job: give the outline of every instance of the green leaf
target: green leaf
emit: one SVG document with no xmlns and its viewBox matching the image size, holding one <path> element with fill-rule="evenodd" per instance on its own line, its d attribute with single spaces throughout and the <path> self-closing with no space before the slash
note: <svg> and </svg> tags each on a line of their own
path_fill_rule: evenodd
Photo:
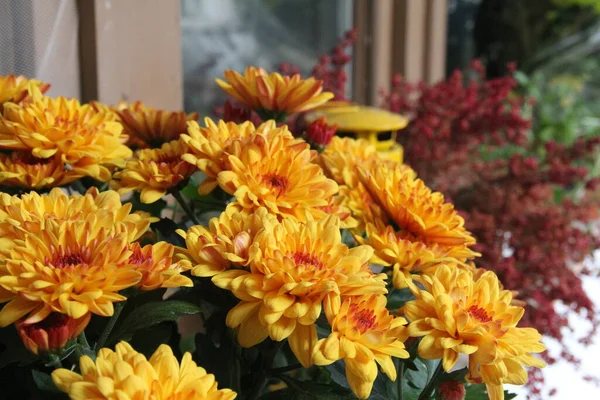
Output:
<svg viewBox="0 0 600 400">
<path fill-rule="evenodd" d="M 35 370 L 31 370 L 33 379 L 37 388 L 42 391 L 47 392 L 58 393 L 62 393 L 54 384 L 50 375 L 46 373 Z"/>
<path fill-rule="evenodd" d="M 488 400 L 488 395 L 486 389 L 485 384 L 473 384 L 469 385 L 466 385 L 466 393 L 465 400 Z"/>
<path fill-rule="evenodd" d="M 169 321 L 175 321 L 184 315 L 191 315 L 201 312 L 201 308 L 197 305 L 182 301 L 173 300 L 167 301 L 150 302 L 142 305 L 124 319 L 110 337 L 107 343 L 113 344 L 121 340 L 128 340 L 136 331 L 153 326 L 162 322 Z"/>
<path fill-rule="evenodd" d="M 469 384 L 465 385 L 466 389 L 466 393 L 465 400 L 488 400 L 488 396 L 485 384 Z M 510 400 L 518 396 L 517 395 L 509 392 L 508 391 L 504 391 L 505 400 Z"/>
<path fill-rule="evenodd" d="M 350 388 L 346 378 L 345 373 L 345 364 L 343 360 L 340 360 L 334 363 L 327 366 L 326 368 L 330 373 L 332 381 L 339 385 L 343 387 Z"/>
<path fill-rule="evenodd" d="M 391 310 L 395 310 L 403 306 L 406 302 L 416 299 L 408 287 L 403 289 L 396 289 L 388 295 L 387 308 Z"/>
<path fill-rule="evenodd" d="M 334 383 L 324 384 L 311 381 L 300 381 L 285 375 L 278 376 L 288 387 L 284 389 L 269 393 L 261 397 L 261 400 L 283 399 L 288 400 L 311 400 L 315 399 L 320 400 L 354 400 L 356 398 L 350 390 Z"/>
<path fill-rule="evenodd" d="M 151 228 L 157 233 L 159 240 L 167 242 L 181 247 L 185 247 L 185 242 L 183 238 L 178 234 L 176 232 L 177 229 L 181 229 L 186 230 L 185 225 L 177 224 L 173 220 L 166 218 L 162 218 L 157 222 L 151 224 Z"/>
<path fill-rule="evenodd" d="M 147 212 L 156 217 L 160 217 L 162 211 L 167 205 L 165 200 L 161 199 L 153 203 L 149 204 L 142 203 L 138 192 L 134 193 L 129 201 L 132 205 L 132 209 L 135 211 L 142 211 Z"/>
</svg>

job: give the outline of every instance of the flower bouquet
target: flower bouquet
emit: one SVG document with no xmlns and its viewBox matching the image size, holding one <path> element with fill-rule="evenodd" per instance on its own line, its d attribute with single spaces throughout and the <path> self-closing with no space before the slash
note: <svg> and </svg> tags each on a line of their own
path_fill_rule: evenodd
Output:
<svg viewBox="0 0 600 400">
<path fill-rule="evenodd" d="M 542 367 L 540 335 L 535 329 L 517 327 L 524 310 L 492 272 L 475 267 L 474 237 L 464 228 L 464 221 L 440 193 L 434 192 L 395 154 L 380 151 L 366 140 L 335 136 L 336 128 L 318 117 L 294 136 L 285 122 L 334 105 L 319 79 L 280 75 L 249 66 L 243 75 L 229 70 L 217 84 L 238 102 L 226 104 L 222 120 L 197 123 L 198 115 L 156 110 L 141 103 L 110 105 L 43 96 L 48 85 L 21 77 L 0 77 L 0 255 L 0 374 L 5 398 L 130 399 L 383 399 L 509 399 L 502 385 L 526 383 L 528 367 Z"/>
</svg>

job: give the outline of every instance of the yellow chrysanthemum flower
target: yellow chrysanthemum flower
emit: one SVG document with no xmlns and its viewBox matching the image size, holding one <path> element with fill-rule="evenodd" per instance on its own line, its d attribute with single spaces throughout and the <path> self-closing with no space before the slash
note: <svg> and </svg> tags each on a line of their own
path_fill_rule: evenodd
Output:
<svg viewBox="0 0 600 400">
<path fill-rule="evenodd" d="M 366 226 L 366 238 L 359 235 L 354 236 L 357 243 L 369 245 L 374 248 L 374 255 L 370 262 L 392 268 L 392 280 L 394 287 L 402 289 L 407 287 L 414 275 L 432 273 L 441 262 L 458 268 L 472 269 L 469 264 L 459 261 L 456 256 L 462 259 L 470 257 L 471 253 L 460 254 L 455 252 L 454 256 L 448 256 L 448 248 L 434 244 L 427 245 L 412 235 L 401 231 L 396 231 L 392 226 L 381 223 L 373 224 L 369 222 Z"/>
<path fill-rule="evenodd" d="M 176 231 L 185 239 L 187 252 L 193 263 L 192 276 L 211 277 L 232 268 L 244 268 L 248 265 L 249 250 L 257 233 L 261 231 L 267 224 L 276 223 L 278 219 L 273 215 L 268 213 L 267 209 L 261 207 L 253 212 L 237 207 L 232 203 L 220 216 L 210 219 L 208 228 L 199 225 L 193 226 L 186 232 L 181 230 Z"/>
<path fill-rule="evenodd" d="M 288 114 L 307 111 L 325 103 L 334 97 L 334 93 L 322 92 L 322 82 L 312 78 L 304 79 L 298 74 L 291 76 L 283 76 L 278 73 L 268 74 L 263 68 L 247 67 L 243 76 L 232 70 L 225 70 L 224 75 L 225 80 L 216 79 L 217 84 L 227 93 L 252 108 L 262 117 L 266 113 L 271 112 Z"/>
<path fill-rule="evenodd" d="M 351 229 L 355 228 L 359 225 L 359 221 L 353 218 L 351 210 L 346 204 L 348 203 L 345 197 L 340 194 L 332 196 L 328 201 L 328 206 L 316 207 L 320 210 L 324 211 L 326 215 L 337 215 L 340 219 L 342 229 Z"/>
<path fill-rule="evenodd" d="M 433 192 L 419 179 L 415 179 L 413 174 L 400 167 L 391 169 L 387 166 L 377 166 L 370 169 L 360 169 L 360 175 L 361 181 L 375 200 L 384 210 L 390 219 L 400 229 L 418 237 L 426 243 L 441 245 L 450 247 L 457 246 L 462 251 L 461 247 L 475 244 L 475 240 L 464 227 L 464 219 L 458 215 L 452 204 L 444 202 L 444 196 L 438 192 Z"/>
<path fill-rule="evenodd" d="M 389 160 L 384 159 L 374 146 L 364 139 L 358 139 L 334 137 L 323 153 L 317 159 L 317 163 L 321 165 L 327 176 L 335 180 L 340 185 L 340 194 L 343 199 L 342 204 L 350 210 L 352 214 L 358 221 L 355 232 L 361 234 L 365 229 L 366 223 L 387 222 L 388 218 L 380 207 L 375 202 L 365 187 L 360 181 L 358 168 L 372 168 L 378 165 L 384 165 L 390 168 L 400 168 L 410 174 L 415 174 L 410 168 Z"/>
<path fill-rule="evenodd" d="M 3 104 L 8 102 L 19 103 L 25 99 L 28 95 L 28 89 L 30 85 L 37 86 L 42 93 L 43 93 L 49 89 L 50 85 L 39 81 L 27 78 L 23 76 L 7 75 L 9 76 L 0 76 L 0 112 Z"/>
<path fill-rule="evenodd" d="M 391 168 L 383 165 L 377 165 L 367 169 L 359 168 L 361 182 L 376 203 L 388 218 L 366 224 L 370 234 L 366 238 L 356 237 L 361 243 L 374 246 L 379 261 L 384 261 L 383 265 L 397 265 L 401 270 L 394 274 L 394 284 L 400 288 L 405 287 L 413 272 L 424 272 L 426 265 L 422 264 L 445 262 L 452 258 L 456 259 L 455 265 L 463 264 L 469 259 L 480 255 L 469 248 L 475 244 L 475 240 L 464 227 L 464 221 L 450 203 L 445 203 L 443 195 L 438 192 L 433 192 L 419 179 L 415 179 L 413 171 L 402 167 Z M 408 262 L 407 255 L 404 250 L 400 250 L 398 246 L 403 247 L 412 252 L 418 250 L 419 254 L 409 254 L 413 262 Z M 409 246 L 404 240 L 418 244 Z M 417 243 L 425 244 L 426 249 Z M 414 267 L 421 264 L 420 268 Z"/>
<path fill-rule="evenodd" d="M 71 400 L 107 399 L 193 400 L 197 399 L 214 400 L 233 400 L 237 394 L 229 389 L 219 389 L 214 377 L 193 361 L 190 353 L 185 353 L 180 365 L 169 346 L 162 344 L 155 352 L 149 360 L 142 354 L 137 352 L 126 341 L 116 345 L 115 352 L 105 347 L 99 351 L 95 361 L 86 355 L 80 358 L 80 374 L 67 369 L 57 369 L 52 374 L 53 381 L 58 388 L 69 395 Z"/>
<path fill-rule="evenodd" d="M 31 99 L 21 105 L 5 102 L 0 120 L 0 149 L 30 151 L 34 157 L 45 158 L 56 156 L 65 164 L 78 173 L 104 181 L 110 179 L 112 173 L 107 166 L 122 166 L 125 159 L 131 157 L 132 151 L 122 143 L 127 139 L 122 133 L 122 127 L 113 114 L 108 112 L 98 112 L 90 105 L 81 105 L 77 100 L 60 97 L 56 99 L 44 96 L 37 87 L 30 85 Z"/>
<path fill-rule="evenodd" d="M 367 399 L 371 393 L 372 387 L 378 373 L 377 364 L 379 364 L 383 371 L 394 382 L 397 376 L 396 369 L 391 357 L 408 358 L 409 354 L 405 349 L 404 342 L 408 337 L 405 319 L 391 316 L 386 307 L 386 297 L 378 294 L 368 296 L 355 296 L 346 298 L 341 305 L 336 304 L 331 307 L 325 307 L 325 313 L 331 327 L 331 334 L 326 338 L 318 341 L 313 352 L 313 358 L 316 365 L 328 365 L 338 360 L 343 359 L 346 365 L 346 376 L 349 384 L 356 396 L 362 399 Z"/>
<path fill-rule="evenodd" d="M 159 242 L 142 247 L 136 242 L 129 247 L 132 252 L 128 262 L 129 267 L 136 270 L 143 275 L 138 285 L 141 290 L 146 291 L 153 290 L 160 287 L 164 288 L 193 287 L 193 281 L 187 277 L 180 274 L 190 269 L 190 265 L 188 261 L 184 259 L 174 260 L 177 256 L 175 246 L 166 242 Z"/>
<path fill-rule="evenodd" d="M 45 159 L 33 157 L 29 151 L 13 151 L 10 155 L 0 154 L 0 186 L 15 187 L 25 189 L 34 189 L 39 190 L 62 186 L 77 180 L 84 175 L 79 172 L 65 168 L 65 165 L 58 157 L 44 158 Z"/>
<path fill-rule="evenodd" d="M 268 226 L 257 234 L 249 251 L 249 268 L 229 270 L 216 275 L 211 279 L 217 286 L 231 291 L 241 302 L 229 312 L 226 322 L 228 326 L 238 329 L 238 340 L 242 346 L 249 347 L 261 342 L 269 335 L 274 341 L 281 341 L 287 338 L 292 350 L 304 367 L 312 364 L 312 351 L 317 341 L 315 322 L 321 313 L 323 299 L 328 295 L 334 299 L 344 296 L 385 293 L 385 274 L 373 275 L 368 266 L 368 261 L 372 254 L 372 249 L 366 246 L 360 246 L 349 249 L 341 240 L 339 218 L 332 216 L 319 221 L 311 220 L 304 224 L 288 218 Z"/>
<path fill-rule="evenodd" d="M 510 291 L 501 290 L 497 276 L 491 271 L 486 272 L 475 280 L 471 271 L 458 269 L 443 265 L 437 268 L 433 274 L 420 277 L 423 289 L 411 284 L 411 289 L 417 299 L 406 304 L 403 309 L 405 317 L 410 321 L 409 334 L 414 337 L 422 337 L 418 347 L 419 355 L 426 359 L 442 359 L 443 370 L 450 371 L 457 361 L 460 353 L 469 355 L 469 374 L 467 378 L 476 383 L 485 382 L 491 400 L 499 400 L 504 398 L 503 383 L 522 385 L 527 381 L 527 373 L 522 366 L 544 367 L 544 363 L 530 353 L 544 352 L 545 346 L 540 342 L 541 336 L 534 328 L 518 328 L 517 325 L 524 312 L 524 308 L 511 305 L 512 295 Z"/>
<path fill-rule="evenodd" d="M 47 220 L 44 228 L 39 232 L 25 234 L 23 239 L 18 241 L 6 258 L 0 258 L 0 285 L 4 290 L 0 295 L 0 302 L 8 302 L 0 312 L 0 326 L 4 327 L 27 315 L 26 325 L 44 320 L 51 312 L 63 313 L 75 319 L 80 318 L 89 312 L 103 316 L 110 316 L 114 313 L 113 302 L 126 300 L 118 291 L 137 285 L 143 274 L 127 266 L 131 253 L 126 233 L 114 234 L 112 229 L 103 228 L 96 216 L 90 215 L 84 220 L 70 222 Z"/>
<path fill-rule="evenodd" d="M 358 166 L 367 167 L 382 161 L 375 147 L 366 140 L 362 139 L 354 139 L 347 137 L 334 136 L 331 142 L 319 156 L 317 161 L 323 168 L 328 176 L 336 181 L 339 185 L 346 185 L 351 188 L 357 187 L 360 183 L 358 173 L 356 169 Z"/>
<path fill-rule="evenodd" d="M 272 213 L 282 217 L 293 217 L 304 222 L 309 214 L 318 219 L 326 215 L 320 207 L 329 206 L 329 199 L 339 191 L 336 182 L 326 178 L 321 168 L 312 162 L 316 153 L 311 151 L 308 144 L 286 136 L 267 137 L 256 134 L 243 148 L 233 149 L 229 158 L 230 170 L 219 172 L 217 179 L 219 186 L 226 192 L 235 196 L 241 207 L 252 209 L 264 206 Z"/>
<path fill-rule="evenodd" d="M 187 135 L 180 136 L 189 146 L 189 153 L 184 155 L 183 159 L 194 165 L 207 176 L 198 188 L 199 194 L 209 194 L 217 185 L 217 175 L 221 172 L 230 168 L 230 164 L 228 158 L 232 151 L 238 149 L 255 135 L 259 134 L 268 137 L 283 135 L 292 139 L 292 135 L 287 126 L 277 127 L 275 121 L 268 121 L 256 127 L 250 122 L 239 124 L 231 122 L 226 123 L 221 120 L 216 124 L 209 118 L 204 119 L 206 127 L 201 127 L 194 121 L 188 123 Z"/>
<path fill-rule="evenodd" d="M 89 189 L 85 195 L 75 194 L 70 196 L 56 187 L 47 194 L 40 194 L 33 192 L 19 196 L 12 196 L 0 192 L 0 255 L 5 256 L 14 246 L 17 239 L 23 240 L 26 233 L 37 234 L 43 230 L 48 220 L 63 221 L 75 221 L 85 219 L 85 217 L 92 214 L 96 215 L 105 229 L 112 229 L 114 233 L 126 233 L 128 243 L 139 239 L 149 228 L 150 223 L 157 219 L 145 213 L 131 213 L 132 206 L 130 203 L 122 204 L 120 197 L 116 191 L 109 191 L 100 192 L 95 188 Z"/>
<path fill-rule="evenodd" d="M 176 112 L 161 110 L 146 106 L 143 102 L 139 101 L 131 104 L 121 103 L 116 107 L 115 112 L 117 113 L 124 128 L 124 132 L 129 138 L 127 144 L 132 147 L 143 148 L 160 148 L 165 143 L 171 142 L 180 138 L 181 134 L 186 133 L 187 129 L 187 122 L 198 120 L 198 113 L 193 113 L 187 114 L 182 111 Z"/>
<path fill-rule="evenodd" d="M 124 169 L 115 173 L 111 182 L 111 187 L 118 190 L 121 195 L 135 190 L 140 192 L 140 198 L 143 203 L 152 203 L 157 201 L 167 194 L 170 190 L 175 190 L 182 185 L 197 171 L 196 167 L 182 160 L 181 156 L 188 151 L 188 146 L 181 140 L 177 140 L 163 144 L 160 149 L 144 149 L 136 151 L 134 159 L 127 161 Z"/>
</svg>

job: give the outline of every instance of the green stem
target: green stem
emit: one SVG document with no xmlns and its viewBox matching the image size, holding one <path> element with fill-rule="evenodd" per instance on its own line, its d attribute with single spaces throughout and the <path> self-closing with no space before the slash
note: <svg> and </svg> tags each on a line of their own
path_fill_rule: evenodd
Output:
<svg viewBox="0 0 600 400">
<path fill-rule="evenodd" d="M 91 348 L 85 334 L 85 332 L 81 332 L 81 333 L 78 337 L 78 342 L 87 349 L 91 349 Z"/>
<path fill-rule="evenodd" d="M 268 381 L 268 370 L 272 369 L 273 364 L 277 353 L 283 344 L 283 342 L 273 342 L 270 347 L 263 355 L 262 365 L 260 369 L 260 374 L 257 380 L 257 384 L 253 388 L 248 398 L 250 400 L 254 400 L 258 399 L 262 392 Z"/>
<path fill-rule="evenodd" d="M 171 193 L 177 201 L 184 210 L 187 215 L 190 219 L 195 225 L 200 225 L 199 221 L 179 191 L 175 191 Z"/>
<path fill-rule="evenodd" d="M 82 180 L 77 180 L 73 182 L 71 184 L 73 188 L 74 189 L 78 192 L 82 194 L 84 194 L 86 193 L 88 189 L 85 186 L 81 181 Z"/>
<path fill-rule="evenodd" d="M 126 300 L 115 304 L 114 315 L 110 318 L 99 339 L 95 347 L 96 350 L 103 348 L 121 313 L 124 307 Z"/>
<path fill-rule="evenodd" d="M 302 368 L 302 366 L 299 362 L 295 364 L 290 365 L 283 367 L 277 368 L 273 368 L 268 370 L 269 374 L 273 375 L 277 375 L 289 372 L 298 369 Z"/>
<path fill-rule="evenodd" d="M 61 368 L 63 367 L 60 359 L 56 354 L 52 354 L 50 357 L 50 362 L 46 365 L 56 369 L 57 368 Z"/>
<path fill-rule="evenodd" d="M 418 400 L 429 400 L 436 386 L 439 379 L 444 372 L 442 366 L 442 362 L 440 361 L 433 375 L 418 398 Z"/>
<path fill-rule="evenodd" d="M 405 366 L 403 362 L 400 362 L 399 364 L 397 380 L 398 400 L 403 400 L 403 384 L 404 378 Z"/>
</svg>

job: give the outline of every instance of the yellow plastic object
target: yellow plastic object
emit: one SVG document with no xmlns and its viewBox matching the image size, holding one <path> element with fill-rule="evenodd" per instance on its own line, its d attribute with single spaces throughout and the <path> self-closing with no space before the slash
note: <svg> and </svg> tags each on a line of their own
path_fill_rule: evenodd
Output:
<svg viewBox="0 0 600 400">
<path fill-rule="evenodd" d="M 387 153 L 392 151 L 394 154 L 388 157 L 401 162 L 403 157 L 402 147 L 396 143 L 396 136 L 397 130 L 403 129 L 408 124 L 408 120 L 402 116 L 382 109 L 357 105 L 345 102 L 328 102 L 323 106 L 306 115 L 306 119 L 309 123 L 321 117 L 325 117 L 328 124 L 337 125 L 340 132 L 351 132 L 355 134 L 356 138 L 364 139 L 376 147 L 378 151 Z"/>
</svg>

